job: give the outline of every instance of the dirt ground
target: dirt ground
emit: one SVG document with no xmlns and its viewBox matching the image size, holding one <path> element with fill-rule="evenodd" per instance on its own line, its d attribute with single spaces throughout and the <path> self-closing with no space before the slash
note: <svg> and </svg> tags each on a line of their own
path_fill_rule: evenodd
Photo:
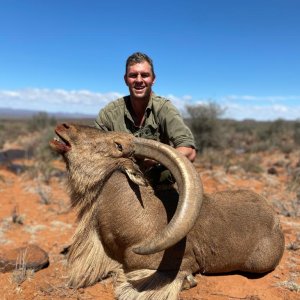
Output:
<svg viewBox="0 0 300 300">
<path fill-rule="evenodd" d="M 32 178 L 20 168 L 33 162 L 23 159 L 10 159 L 10 164 L 0 163 L 0 252 L 30 244 L 36 244 L 49 253 L 50 259 L 49 267 L 35 273 L 29 271 L 17 269 L 9 273 L 0 273 L 1 299 L 97 299 L 106 300 L 113 299 L 112 278 L 88 288 L 76 290 L 68 288 L 66 284 L 68 279 L 65 257 L 61 253 L 65 246 L 69 244 L 76 225 L 74 212 L 69 209 L 69 199 L 66 189 L 66 184 L 63 161 L 57 161 L 57 167 L 62 170 L 61 176 L 52 177 L 49 185 L 42 184 L 38 178 Z M 250 300 L 267 299 L 275 300 L 284 299 L 300 299 L 300 220 L 295 210 L 300 211 L 299 195 L 287 188 L 291 180 L 290 173 L 292 169 L 299 160 L 299 153 L 294 152 L 287 156 L 281 153 L 272 153 L 262 157 L 263 172 L 256 174 L 249 174 L 237 167 L 232 167 L 225 172 L 222 167 L 214 168 L 207 170 L 197 161 L 195 165 L 201 176 L 205 192 L 209 193 L 219 190 L 243 188 L 248 188 L 264 195 L 280 216 L 282 225 L 285 235 L 286 247 L 284 255 L 280 264 L 273 272 L 260 277 L 238 274 L 230 274 L 214 276 L 196 275 L 198 283 L 197 287 L 182 292 L 180 296 L 181 300 L 204 299 L 246 299 Z M 267 172 L 267 170 L 275 166 L 276 172 Z"/>
</svg>

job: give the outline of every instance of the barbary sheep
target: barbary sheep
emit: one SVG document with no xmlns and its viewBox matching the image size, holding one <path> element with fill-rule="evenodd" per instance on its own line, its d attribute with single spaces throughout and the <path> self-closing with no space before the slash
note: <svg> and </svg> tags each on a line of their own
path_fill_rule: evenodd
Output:
<svg viewBox="0 0 300 300">
<path fill-rule="evenodd" d="M 236 271 L 259 273 L 271 271 L 278 265 L 284 250 L 284 236 L 277 216 L 262 196 L 247 190 L 217 192 L 211 195 L 203 194 L 201 181 L 193 165 L 183 156 L 171 147 L 158 142 L 137 138 L 130 134 L 117 132 L 105 132 L 93 127 L 71 124 L 59 124 L 55 131 L 59 138 L 50 142 L 51 147 L 63 156 L 68 172 L 68 178 L 72 207 L 77 208 L 78 224 L 68 256 L 68 263 L 70 271 L 70 285 L 77 287 L 89 286 L 114 273 L 115 278 L 115 294 L 118 299 L 178 299 L 184 280 L 192 274 L 199 273 L 216 273 Z M 170 170 L 175 178 L 177 188 L 155 190 L 147 181 L 136 163 L 135 156 L 140 156 L 156 160 Z"/>
</svg>

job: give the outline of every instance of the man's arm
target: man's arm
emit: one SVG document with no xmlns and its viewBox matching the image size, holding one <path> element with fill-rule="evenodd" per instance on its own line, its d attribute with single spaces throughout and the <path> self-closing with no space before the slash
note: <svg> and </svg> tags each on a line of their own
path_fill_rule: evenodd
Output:
<svg viewBox="0 0 300 300">
<path fill-rule="evenodd" d="M 195 160 L 197 154 L 196 150 L 194 137 L 191 131 L 188 127 L 184 122 L 179 112 L 172 103 L 169 101 L 165 103 L 160 114 L 160 120 L 164 131 L 172 142 L 176 150 L 180 152 L 185 156 L 192 162 Z"/>
</svg>

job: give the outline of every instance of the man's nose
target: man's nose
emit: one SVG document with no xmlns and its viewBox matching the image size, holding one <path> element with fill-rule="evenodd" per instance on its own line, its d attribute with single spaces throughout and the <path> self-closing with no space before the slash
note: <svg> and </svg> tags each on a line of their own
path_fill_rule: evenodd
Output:
<svg viewBox="0 0 300 300">
<path fill-rule="evenodd" d="M 140 82 L 141 80 L 142 82 L 142 78 L 141 74 L 138 74 L 136 78 L 136 81 Z"/>
</svg>

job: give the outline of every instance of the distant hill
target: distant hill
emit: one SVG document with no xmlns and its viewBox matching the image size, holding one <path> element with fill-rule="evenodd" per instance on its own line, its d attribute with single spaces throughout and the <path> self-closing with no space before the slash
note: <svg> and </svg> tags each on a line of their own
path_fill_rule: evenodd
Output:
<svg viewBox="0 0 300 300">
<path fill-rule="evenodd" d="M 43 111 L 39 111 L 22 109 L 2 108 L 0 106 L 0 119 L 25 119 L 30 118 L 39 113 Z M 54 117 L 58 119 L 64 119 L 62 118 L 69 119 L 79 119 L 83 118 L 90 119 L 94 119 L 95 115 L 82 114 L 78 113 L 64 113 L 58 112 L 54 113 L 46 112 L 49 116 Z"/>
</svg>

